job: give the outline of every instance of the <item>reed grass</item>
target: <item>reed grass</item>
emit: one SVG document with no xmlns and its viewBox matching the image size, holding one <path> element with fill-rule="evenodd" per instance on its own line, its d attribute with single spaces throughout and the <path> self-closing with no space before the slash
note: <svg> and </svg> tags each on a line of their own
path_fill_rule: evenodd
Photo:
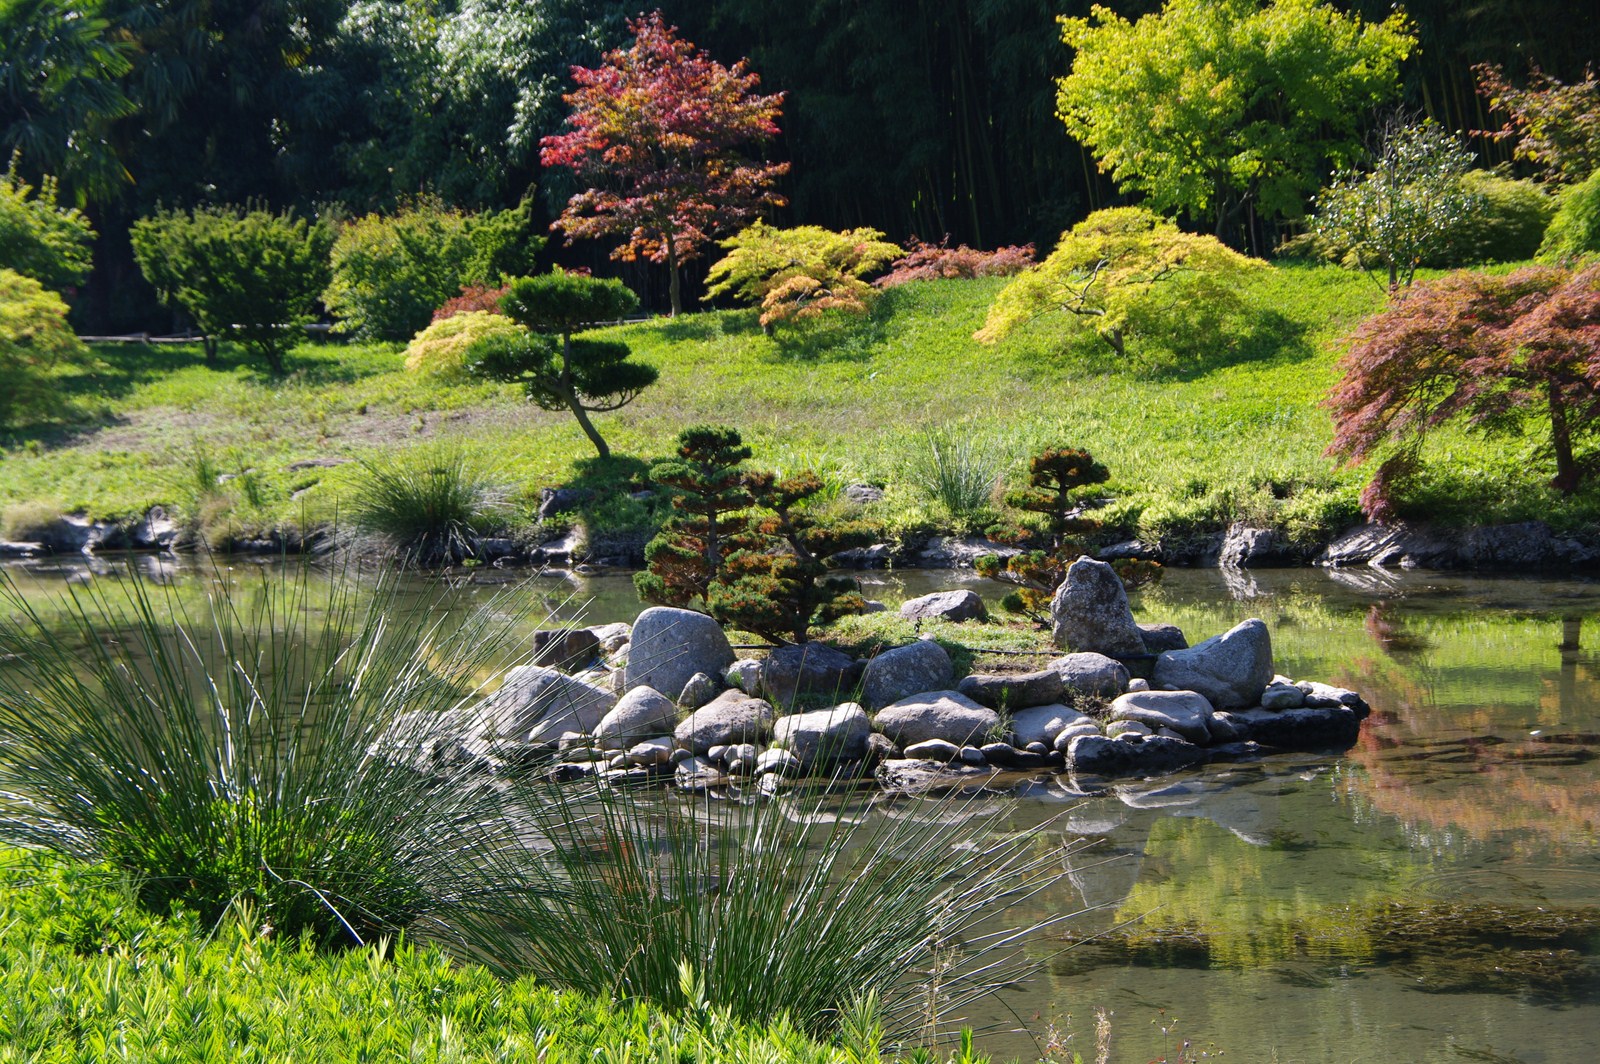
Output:
<svg viewBox="0 0 1600 1064">
<path fill-rule="evenodd" d="M 352 483 L 346 514 L 354 529 L 417 564 L 430 565 L 454 562 L 473 555 L 475 538 L 481 533 L 504 525 L 509 513 L 506 488 L 477 460 L 458 445 L 437 444 L 398 456 L 359 460 L 360 473 Z"/>
<path fill-rule="evenodd" d="M 218 571 L 202 608 L 131 573 L 70 586 L 48 608 L 0 578 L 0 656 L 0 840 L 114 865 L 137 877 L 141 901 L 160 912 L 179 904 L 214 922 L 236 903 L 249 902 L 280 932 L 351 943 L 445 914 L 464 891 L 481 886 L 464 871 L 462 824 L 494 821 L 498 806 L 491 790 L 466 778 L 433 787 L 412 772 L 367 753 L 407 713 L 418 729 L 471 694 L 472 679 L 508 655 L 504 600 L 461 618 L 450 618 L 424 601 L 403 601 L 392 579 L 366 585 L 349 572 L 313 590 L 308 568 L 232 576 Z"/>
</svg>

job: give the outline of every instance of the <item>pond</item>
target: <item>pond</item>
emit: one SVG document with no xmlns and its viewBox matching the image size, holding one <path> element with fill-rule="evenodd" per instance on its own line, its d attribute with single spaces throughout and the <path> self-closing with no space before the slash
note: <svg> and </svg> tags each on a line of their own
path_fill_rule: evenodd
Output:
<svg viewBox="0 0 1600 1064">
<path fill-rule="evenodd" d="M 1134 600 L 1139 620 L 1177 622 L 1194 641 L 1256 615 L 1270 625 L 1280 672 L 1357 689 L 1374 707 L 1358 745 L 1343 756 L 1286 755 L 1119 785 L 1104 796 L 1083 798 L 1043 782 L 1018 795 L 1010 815 L 1016 828 L 1098 839 L 1053 892 L 1030 901 L 1031 916 L 1095 907 L 1037 950 L 1041 973 L 972 1017 L 981 1047 L 1001 1058 L 1036 1059 L 1048 1026 L 1072 1036 L 1069 1046 L 1093 1060 L 1096 1007 L 1110 1011 L 1114 1061 L 1176 1059 L 1181 1042 L 1243 1061 L 1568 1061 L 1591 1058 L 1600 1038 L 1600 582 L 1361 570 L 1357 572 L 1177 570 Z M 546 577 L 525 586 L 541 599 L 538 614 L 590 624 L 633 618 L 639 607 L 625 576 Z M 969 585 L 994 602 L 1004 590 L 966 573 L 863 573 L 867 595 L 890 603 L 932 590 Z M 9 569 L 30 590 L 67 580 L 118 579 L 116 567 L 75 563 Z M 485 571 L 452 582 L 451 599 L 463 605 L 484 600 L 514 575 Z M 213 578 L 206 569 L 143 558 L 146 575 L 185 582 Z M 246 583 L 250 566 L 219 575 Z"/>
</svg>

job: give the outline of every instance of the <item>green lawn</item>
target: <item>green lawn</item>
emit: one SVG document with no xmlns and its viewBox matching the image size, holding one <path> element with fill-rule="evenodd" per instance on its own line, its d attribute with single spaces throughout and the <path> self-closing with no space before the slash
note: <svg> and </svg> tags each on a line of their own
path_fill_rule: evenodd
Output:
<svg viewBox="0 0 1600 1064">
<path fill-rule="evenodd" d="M 742 429 L 761 463 L 788 469 L 811 465 L 837 486 L 858 480 L 883 484 L 890 495 L 873 509 L 889 534 L 964 524 L 918 491 L 905 469 L 928 429 L 947 428 L 971 445 L 975 460 L 1014 480 L 1030 452 L 1050 442 L 1087 447 L 1112 469 L 1113 523 L 1148 537 L 1179 536 L 1244 518 L 1275 523 L 1309 539 L 1354 520 L 1362 470 L 1336 470 L 1322 455 L 1332 430 L 1319 401 L 1333 381 L 1337 339 L 1384 298 L 1368 277 L 1329 267 L 1281 266 L 1250 278 L 1250 312 L 1218 323 L 1176 301 L 1162 318 L 1170 340 L 1133 340 L 1125 363 L 1070 320 L 1042 320 L 991 348 L 970 340 L 1002 280 L 946 281 L 911 285 L 888 292 L 871 318 L 783 342 L 763 336 L 751 311 L 702 312 L 611 330 L 661 371 L 661 380 L 628 408 L 595 418 L 616 452 L 646 459 L 664 452 L 679 429 L 696 422 L 728 423 Z M 437 384 L 405 372 L 398 346 L 306 344 L 291 355 L 289 377 L 271 381 L 236 357 L 209 369 L 195 347 L 102 347 L 97 368 L 62 376 L 66 419 L 12 436 L 0 464 L 0 505 L 24 503 L 109 517 L 133 516 L 155 502 L 194 509 L 197 453 L 225 473 L 256 469 L 248 495 L 231 486 L 233 519 L 247 526 L 332 520 L 354 467 L 285 469 L 305 459 L 372 456 L 438 438 L 457 438 L 491 462 L 524 503 L 540 488 L 598 472 L 579 463 L 592 453 L 570 417 L 537 410 L 508 387 Z M 1454 522 L 1545 519 L 1562 528 L 1586 527 L 1600 517 L 1594 498 L 1562 499 L 1549 491 L 1537 433 L 1511 441 L 1443 431 L 1433 439 L 1411 513 Z M 622 499 L 594 519 L 612 525 L 647 524 L 652 511 Z M 602 484 L 638 474 L 626 458 L 600 474 Z"/>
</svg>

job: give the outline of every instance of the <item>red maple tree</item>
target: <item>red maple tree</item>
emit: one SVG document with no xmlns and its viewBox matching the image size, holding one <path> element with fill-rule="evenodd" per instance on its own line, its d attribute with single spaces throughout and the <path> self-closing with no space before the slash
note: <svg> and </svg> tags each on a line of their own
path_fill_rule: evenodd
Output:
<svg viewBox="0 0 1600 1064">
<path fill-rule="evenodd" d="M 717 236 L 754 217 L 762 208 L 785 203 L 771 186 L 789 168 L 787 163 L 750 163 L 741 149 L 777 135 L 783 94 L 758 95 L 759 76 L 747 69 L 747 60 L 727 68 L 679 36 L 658 11 L 628 23 L 636 38 L 630 48 L 610 51 L 598 68 L 573 67 L 576 90 L 563 98 L 572 107 L 568 132 L 541 140 L 541 165 L 570 167 L 589 187 L 572 198 L 552 227 L 572 239 L 624 235 L 625 241 L 612 255 L 626 262 L 644 258 L 669 267 L 672 314 L 681 312 L 680 266 Z"/>
<path fill-rule="evenodd" d="M 1501 276 L 1461 271 L 1414 287 L 1356 328 L 1339 366 L 1345 376 L 1325 400 L 1335 419 L 1335 437 L 1327 454 L 1357 464 L 1395 445 L 1396 449 L 1380 466 L 1361 498 L 1362 508 L 1377 521 L 1394 516 L 1396 490 L 1415 467 L 1421 443 L 1429 429 L 1458 418 L 1484 431 L 1520 433 L 1530 419 L 1548 426 L 1548 448 L 1557 469 L 1550 485 L 1565 494 L 1577 490 L 1600 463 L 1600 454 L 1580 448 L 1584 437 L 1600 429 L 1600 263 L 1578 270 L 1532 266 Z"/>
</svg>

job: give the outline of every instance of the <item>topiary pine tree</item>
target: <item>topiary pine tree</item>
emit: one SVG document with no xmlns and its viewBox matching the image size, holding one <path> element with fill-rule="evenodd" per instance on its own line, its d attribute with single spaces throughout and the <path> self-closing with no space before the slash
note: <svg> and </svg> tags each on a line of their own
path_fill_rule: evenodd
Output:
<svg viewBox="0 0 1600 1064">
<path fill-rule="evenodd" d="M 611 451 L 587 415 L 592 412 L 616 410 L 626 405 L 659 377 L 656 368 L 630 361 L 630 347 L 617 340 L 574 339 L 573 334 L 593 324 L 622 318 L 638 306 L 637 297 L 619 281 L 558 272 L 514 280 L 501 304 L 506 316 L 529 331 L 523 334 L 490 336 L 474 346 L 468 356 L 469 367 L 476 376 L 523 385 L 529 398 L 544 410 L 570 410 L 602 460 L 609 459 Z"/>
<path fill-rule="evenodd" d="M 822 480 L 809 470 L 781 480 L 766 472 L 747 473 L 745 480 L 758 505 L 772 512 L 755 523 L 754 531 L 767 541 L 758 549 L 744 549 L 730 555 L 709 589 L 707 599 L 712 615 L 723 623 L 755 633 L 775 643 L 805 643 L 810 628 L 866 609 L 857 581 L 850 577 L 830 574 L 826 559 L 844 550 L 868 545 L 874 537 L 862 522 L 819 522 L 813 514 L 797 508 L 824 488 Z"/>
<path fill-rule="evenodd" d="M 734 516 L 752 505 L 754 498 L 746 484 L 743 464 L 752 454 L 735 429 L 702 425 L 685 429 L 679 434 L 676 455 L 652 463 L 651 479 L 674 490 L 673 515 L 645 550 L 648 569 L 635 574 L 635 584 L 641 598 L 658 604 L 683 607 L 704 606 L 708 588 L 731 553 L 756 545 L 750 518 Z"/>
<path fill-rule="evenodd" d="M 1037 623 L 1048 624 L 1051 599 L 1065 578 L 1067 568 L 1085 551 L 1077 537 L 1100 529 L 1101 522 L 1084 516 L 1079 501 L 1080 489 L 1108 481 L 1110 472 L 1087 451 L 1067 448 L 1049 448 L 1030 459 L 1028 487 L 1007 493 L 1005 503 L 1015 508 L 1044 516 L 1051 549 L 1027 551 L 1003 560 L 994 554 L 977 559 L 975 566 L 981 576 L 1019 586 L 1002 600 L 1002 606 L 1012 612 L 1022 613 Z M 1158 580 L 1161 568 L 1156 563 L 1122 558 L 1112 564 L 1130 590 Z"/>
</svg>

